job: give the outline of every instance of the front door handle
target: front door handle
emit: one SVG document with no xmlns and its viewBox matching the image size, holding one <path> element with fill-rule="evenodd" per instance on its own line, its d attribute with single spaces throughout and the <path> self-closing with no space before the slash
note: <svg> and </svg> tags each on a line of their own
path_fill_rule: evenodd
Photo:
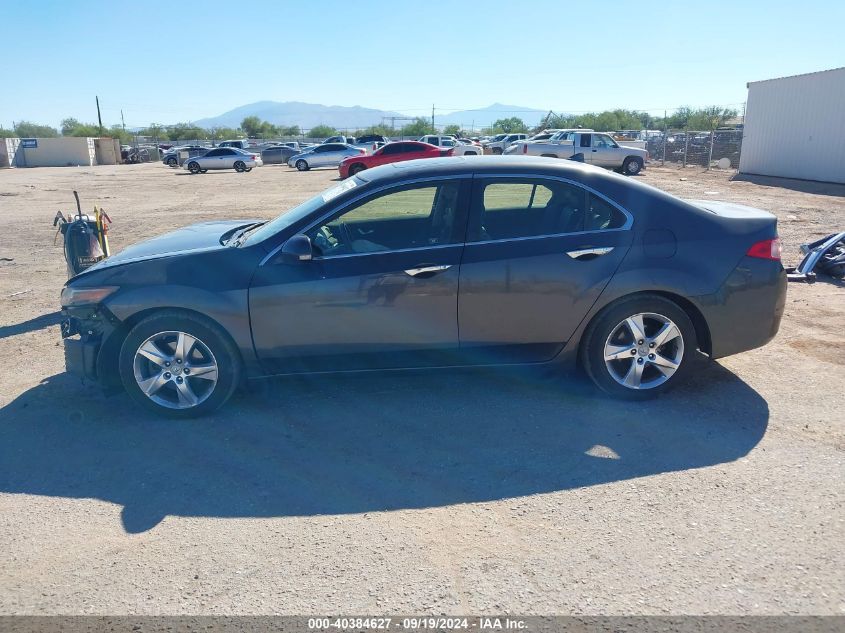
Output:
<svg viewBox="0 0 845 633">
<path fill-rule="evenodd" d="M 442 271 L 449 269 L 452 265 L 432 265 L 428 266 L 423 266 L 416 268 L 406 269 L 404 272 L 410 276 L 418 278 L 424 278 L 431 277 Z"/>
<path fill-rule="evenodd" d="M 589 247 L 581 249 L 569 251 L 566 254 L 572 258 L 578 260 L 584 260 L 593 259 L 599 256 L 604 255 L 612 251 L 615 247 Z"/>
</svg>

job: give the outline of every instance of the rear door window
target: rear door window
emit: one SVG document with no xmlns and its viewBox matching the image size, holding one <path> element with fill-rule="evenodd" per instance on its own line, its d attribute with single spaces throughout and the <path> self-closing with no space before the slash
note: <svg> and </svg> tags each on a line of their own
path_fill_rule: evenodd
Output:
<svg viewBox="0 0 845 633">
<path fill-rule="evenodd" d="M 470 230 L 471 241 L 502 240 L 564 234 L 583 231 L 586 205 L 586 191 L 578 186 L 563 182 L 541 179 L 510 179 L 498 181 L 490 179 L 478 182 L 472 218 L 473 224 Z"/>
</svg>

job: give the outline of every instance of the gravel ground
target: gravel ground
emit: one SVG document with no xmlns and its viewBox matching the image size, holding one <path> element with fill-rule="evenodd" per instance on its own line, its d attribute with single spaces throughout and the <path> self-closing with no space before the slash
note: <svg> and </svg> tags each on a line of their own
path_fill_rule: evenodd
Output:
<svg viewBox="0 0 845 633">
<path fill-rule="evenodd" d="M 121 394 L 110 398 L 64 374 L 56 311 L 66 268 L 50 222 L 57 209 L 72 209 L 72 189 L 78 189 L 86 207 L 100 203 L 111 213 L 113 250 L 175 227 L 210 218 L 272 216 L 330 184 L 335 170 L 299 173 L 271 165 L 243 175 L 225 171 L 195 177 L 157 165 L 0 170 L 0 567 L 0 614 L 99 614 L 508 613 L 521 614 L 844 614 L 845 598 L 842 371 L 845 364 L 845 284 L 791 285 L 780 335 L 764 348 L 705 365 L 693 380 L 653 403 L 619 403 L 600 398 L 582 381 L 559 385 L 525 372 L 401 373 L 267 381 L 208 420 L 176 423 L 146 417 Z M 779 215 L 785 262 L 798 263 L 798 244 L 845 227 L 845 187 L 760 178 L 739 180 L 724 172 L 650 167 L 640 179 L 683 197 L 725 199 L 768 209 Z"/>
</svg>

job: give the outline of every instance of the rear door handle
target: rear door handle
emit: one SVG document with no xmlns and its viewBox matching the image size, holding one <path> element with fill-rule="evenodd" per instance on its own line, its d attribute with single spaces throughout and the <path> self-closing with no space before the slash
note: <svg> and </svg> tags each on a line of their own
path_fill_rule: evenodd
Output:
<svg viewBox="0 0 845 633">
<path fill-rule="evenodd" d="M 599 256 L 604 255 L 612 251 L 615 247 L 591 247 L 575 250 L 567 251 L 567 255 L 574 259 L 582 260 L 592 259 Z"/>
<path fill-rule="evenodd" d="M 431 277 L 442 271 L 449 269 L 452 265 L 431 265 L 429 266 L 423 266 L 416 268 L 407 269 L 403 272 L 413 277 L 424 278 Z"/>
</svg>

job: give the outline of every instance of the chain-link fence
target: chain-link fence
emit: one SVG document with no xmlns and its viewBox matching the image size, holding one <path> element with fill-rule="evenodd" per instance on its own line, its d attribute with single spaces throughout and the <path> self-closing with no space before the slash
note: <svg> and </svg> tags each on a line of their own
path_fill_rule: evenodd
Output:
<svg viewBox="0 0 845 633">
<path fill-rule="evenodd" d="M 742 129 L 719 129 L 712 131 L 680 130 L 669 129 L 664 132 L 655 133 L 647 139 L 646 145 L 651 161 L 658 161 L 662 164 L 667 163 L 678 163 L 683 165 L 716 166 L 738 168 L 742 141 Z"/>
</svg>

